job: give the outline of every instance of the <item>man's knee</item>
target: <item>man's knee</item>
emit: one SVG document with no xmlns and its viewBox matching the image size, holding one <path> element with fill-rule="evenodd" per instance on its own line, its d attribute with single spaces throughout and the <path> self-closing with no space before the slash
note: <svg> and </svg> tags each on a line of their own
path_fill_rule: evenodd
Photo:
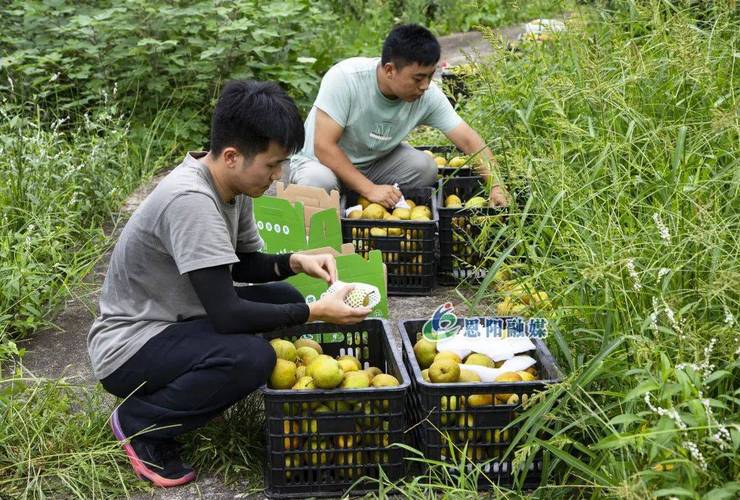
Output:
<svg viewBox="0 0 740 500">
<path fill-rule="evenodd" d="M 244 335 L 245 345 L 240 346 L 234 354 L 234 360 L 235 382 L 241 389 L 244 397 L 267 382 L 276 363 L 276 354 L 272 346 L 267 340 L 260 336 L 252 335 Z"/>
<path fill-rule="evenodd" d="M 438 168 L 433 158 L 429 155 L 421 151 L 413 149 L 413 152 L 408 155 L 408 165 L 415 173 L 414 179 L 411 183 L 413 187 L 422 187 L 431 186 L 435 184 L 437 180 Z"/>
<path fill-rule="evenodd" d="M 331 169 L 318 162 L 310 162 L 292 170 L 291 175 L 291 183 L 295 184 L 322 188 L 328 192 L 332 190 L 340 190 L 339 182 L 337 177 Z"/>
</svg>

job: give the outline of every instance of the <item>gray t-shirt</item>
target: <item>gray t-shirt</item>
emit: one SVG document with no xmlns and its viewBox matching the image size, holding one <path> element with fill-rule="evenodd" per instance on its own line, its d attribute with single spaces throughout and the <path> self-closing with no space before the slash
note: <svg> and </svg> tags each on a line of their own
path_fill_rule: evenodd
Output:
<svg viewBox="0 0 740 500">
<path fill-rule="evenodd" d="M 174 322 L 207 315 L 186 274 L 194 270 L 240 262 L 235 252 L 253 252 L 262 249 L 263 242 L 258 233 L 252 210 L 252 199 L 245 195 L 238 195 L 232 203 L 225 203 L 220 199 L 208 168 L 197 160 L 206 153 L 188 153 L 180 165 L 165 177 L 134 213 L 123 230 L 113 252 L 100 299 L 100 312 L 88 335 L 88 349 L 94 373 L 98 379 L 105 378 L 127 361 L 149 340 Z"/>
<path fill-rule="evenodd" d="M 317 97 L 305 123 L 305 140 L 303 149 L 291 158 L 292 163 L 297 164 L 316 159 L 314 151 L 314 134 L 317 108 L 325 112 L 344 129 L 338 144 L 355 166 L 365 166 L 391 152 L 406 138 L 410 131 L 420 124 L 432 126 L 446 133 L 458 126 L 463 121 L 455 111 L 442 91 L 436 84 L 432 83 L 422 97 L 410 103 L 400 99 L 390 100 L 382 94 L 378 86 L 376 70 L 381 58 L 354 57 L 337 63 L 323 77 Z"/>
</svg>

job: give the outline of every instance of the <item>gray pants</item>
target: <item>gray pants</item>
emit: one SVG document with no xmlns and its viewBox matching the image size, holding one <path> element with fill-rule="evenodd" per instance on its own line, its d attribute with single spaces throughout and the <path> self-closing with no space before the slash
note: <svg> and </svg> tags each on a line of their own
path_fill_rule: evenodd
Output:
<svg viewBox="0 0 740 500">
<path fill-rule="evenodd" d="M 437 179 L 437 166 L 431 156 L 408 145 L 402 143 L 387 155 L 358 170 L 375 184 L 391 184 L 398 183 L 400 189 L 433 186 Z M 289 178 L 289 183 L 323 188 L 328 191 L 336 189 L 341 192 L 344 187 L 332 170 L 319 162 L 315 161 L 305 161 L 299 164 L 291 164 Z"/>
</svg>

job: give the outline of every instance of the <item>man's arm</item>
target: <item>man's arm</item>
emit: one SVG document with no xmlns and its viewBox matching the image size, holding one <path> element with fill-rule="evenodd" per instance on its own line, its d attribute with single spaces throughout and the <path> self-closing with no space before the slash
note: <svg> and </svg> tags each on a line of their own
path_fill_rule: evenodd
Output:
<svg viewBox="0 0 740 500">
<path fill-rule="evenodd" d="M 338 143 L 343 133 L 344 129 L 326 113 L 320 109 L 316 107 L 316 119 L 314 137 L 314 153 L 319 161 L 333 171 L 340 180 L 353 191 L 363 196 L 372 202 L 379 203 L 387 207 L 393 207 L 400 199 L 401 191 L 389 185 L 376 185 L 360 172 L 352 163 L 344 151 L 339 147 Z"/>
<path fill-rule="evenodd" d="M 341 293 L 326 296 L 310 304 L 302 303 L 278 304 L 262 303 L 245 300 L 238 296 L 234 287 L 228 266 L 224 265 L 195 270 L 187 273 L 192 285 L 206 312 L 218 332 L 223 334 L 238 333 L 252 333 L 301 324 L 307 321 L 324 321 L 340 324 L 353 324 L 363 320 L 371 312 L 371 308 L 351 308 L 343 302 L 344 298 L 350 290 L 350 286 Z"/>
<path fill-rule="evenodd" d="M 485 179 L 486 183 L 491 189 L 491 202 L 496 205 L 506 206 L 508 202 L 506 198 L 506 191 L 505 186 L 498 170 L 498 167 L 491 151 L 477 132 L 465 122 L 461 122 L 457 127 L 445 134 L 460 150 L 469 155 L 478 153 L 481 160 L 475 167 L 480 175 Z"/>
</svg>

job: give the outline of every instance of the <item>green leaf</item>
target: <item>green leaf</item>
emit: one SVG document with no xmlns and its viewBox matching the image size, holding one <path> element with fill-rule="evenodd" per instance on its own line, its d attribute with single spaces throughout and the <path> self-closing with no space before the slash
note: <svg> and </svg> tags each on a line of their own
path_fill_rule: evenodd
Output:
<svg viewBox="0 0 740 500">
<path fill-rule="evenodd" d="M 623 398 L 622 402 L 627 402 L 648 392 L 660 390 L 660 385 L 656 382 L 652 380 L 646 380 L 641 382 L 637 387 L 633 389 Z"/>
</svg>

